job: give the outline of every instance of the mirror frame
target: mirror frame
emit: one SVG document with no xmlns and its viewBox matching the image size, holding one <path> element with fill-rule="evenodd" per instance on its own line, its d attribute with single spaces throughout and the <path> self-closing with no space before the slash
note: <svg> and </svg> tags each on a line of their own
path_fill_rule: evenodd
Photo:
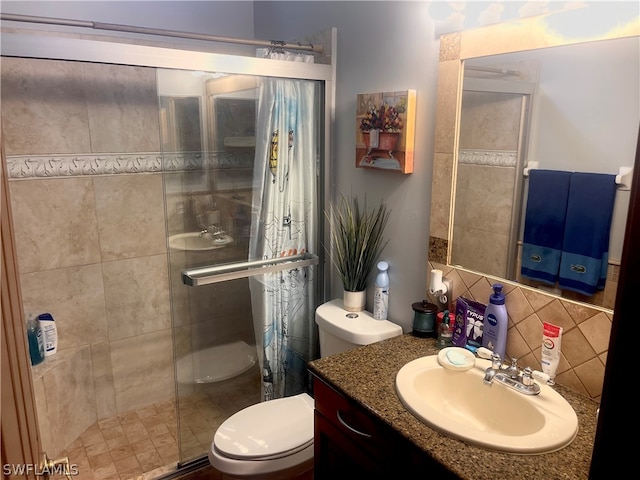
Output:
<svg viewBox="0 0 640 480">
<path fill-rule="evenodd" d="M 451 265 L 451 240 L 453 232 L 453 215 L 459 141 L 459 132 L 463 91 L 464 61 L 473 58 L 598 41 L 640 36 L 640 27 L 636 17 L 623 26 L 595 35 L 571 38 L 565 37 L 550 25 L 563 15 L 568 19 L 575 11 L 590 7 L 586 5 L 578 9 L 559 12 L 442 35 L 440 40 L 433 167 L 428 260 L 430 264 L 438 264 L 447 268 L 466 271 L 461 267 Z"/>
</svg>

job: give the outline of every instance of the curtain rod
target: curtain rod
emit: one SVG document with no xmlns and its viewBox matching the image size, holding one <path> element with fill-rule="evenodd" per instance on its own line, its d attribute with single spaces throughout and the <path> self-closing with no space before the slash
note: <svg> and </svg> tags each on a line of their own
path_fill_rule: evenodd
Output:
<svg viewBox="0 0 640 480">
<path fill-rule="evenodd" d="M 66 26 L 81 27 L 104 30 L 165 36 L 227 43 L 231 43 L 257 46 L 303 50 L 322 53 L 324 48 L 320 45 L 293 43 L 288 43 L 281 41 L 253 40 L 187 32 L 142 27 L 89 21 L 74 20 L 14 14 L 6 14 L 2 13 L 0 17 L 1 20 Z"/>
<path fill-rule="evenodd" d="M 465 65 L 465 69 L 476 71 L 480 71 L 490 73 L 495 73 L 499 74 L 516 76 L 520 75 L 520 72 L 514 70 L 486 67 L 470 65 Z"/>
</svg>

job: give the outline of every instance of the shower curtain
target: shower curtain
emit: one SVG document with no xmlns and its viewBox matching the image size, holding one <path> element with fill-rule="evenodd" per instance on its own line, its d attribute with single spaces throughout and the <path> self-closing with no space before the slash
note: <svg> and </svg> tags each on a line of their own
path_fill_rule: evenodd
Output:
<svg viewBox="0 0 640 480">
<path fill-rule="evenodd" d="M 269 259 L 316 251 L 317 221 L 317 176 L 318 148 L 315 110 L 317 106 L 317 86 L 313 81 L 268 78 L 262 80 L 259 93 L 256 134 L 256 153 L 253 181 L 253 205 L 249 254 L 249 260 Z M 316 357 L 315 300 L 314 271 L 312 267 L 302 267 L 262 275 L 251 279 L 250 283 L 254 323 L 257 345 L 262 345 L 261 365 L 263 374 L 262 391 L 263 400 L 285 397 L 306 391 L 309 382 L 306 363 Z"/>
</svg>

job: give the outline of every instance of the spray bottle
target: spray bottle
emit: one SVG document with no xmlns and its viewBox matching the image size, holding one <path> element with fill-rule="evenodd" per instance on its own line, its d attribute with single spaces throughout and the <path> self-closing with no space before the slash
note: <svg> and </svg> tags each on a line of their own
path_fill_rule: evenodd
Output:
<svg viewBox="0 0 640 480">
<path fill-rule="evenodd" d="M 374 302 L 374 308 L 373 317 L 377 320 L 387 320 L 388 312 L 389 282 L 389 277 L 387 271 L 389 266 L 387 262 L 381 261 L 377 263 L 378 273 L 375 281 Z"/>
</svg>

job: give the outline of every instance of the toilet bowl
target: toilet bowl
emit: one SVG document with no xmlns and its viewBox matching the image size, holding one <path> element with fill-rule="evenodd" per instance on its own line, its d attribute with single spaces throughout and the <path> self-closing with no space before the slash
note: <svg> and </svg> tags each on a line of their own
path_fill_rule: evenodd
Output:
<svg viewBox="0 0 640 480">
<path fill-rule="evenodd" d="M 248 407 L 231 416 L 217 429 L 208 455 L 211 465 L 224 474 L 223 478 L 251 478 L 265 480 L 313 479 L 314 400 L 307 393 L 297 395 L 263 402 Z M 370 312 L 364 311 L 355 313 L 344 310 L 342 300 L 334 300 L 317 307 L 315 319 L 319 330 L 320 352 L 321 358 L 402 334 L 401 326 L 385 320 L 375 320 Z"/>
<path fill-rule="evenodd" d="M 303 393 L 294 396 L 282 398 L 256 404 L 241 410 L 224 421 L 216 431 L 209 454 L 210 463 L 229 478 L 290 479 L 298 477 L 303 478 L 305 473 L 311 473 L 313 468 L 313 420 L 314 400 L 308 394 Z"/>
</svg>

